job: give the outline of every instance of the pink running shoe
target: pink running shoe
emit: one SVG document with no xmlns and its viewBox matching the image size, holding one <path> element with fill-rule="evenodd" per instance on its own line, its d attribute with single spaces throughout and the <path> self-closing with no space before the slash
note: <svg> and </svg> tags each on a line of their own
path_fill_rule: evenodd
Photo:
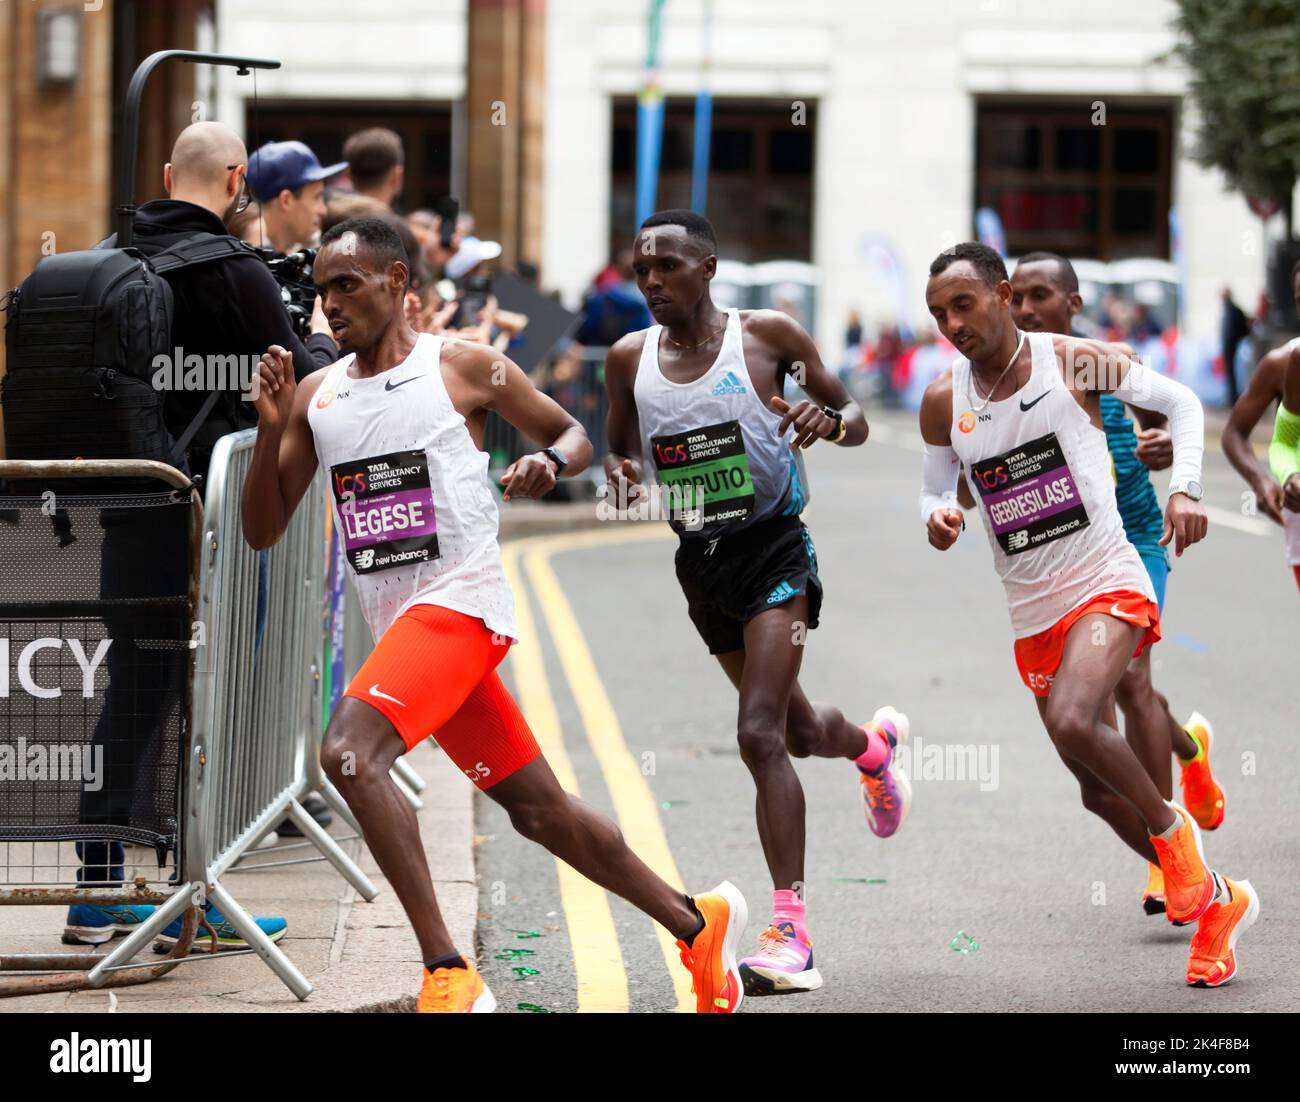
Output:
<svg viewBox="0 0 1300 1102">
<path fill-rule="evenodd" d="M 909 779 L 892 754 L 889 761 L 873 774 L 859 769 L 860 788 L 866 818 L 872 833 L 882 838 L 892 836 L 901 826 L 909 813 L 912 800 L 912 791 Z M 888 724 L 896 735 L 895 751 L 907 741 L 911 729 L 907 716 L 889 705 L 876 710 L 871 722 L 878 725 Z"/>
<path fill-rule="evenodd" d="M 759 952 L 739 962 L 739 970 L 747 996 L 774 995 L 816 990 L 822 985 L 822 977 L 814 966 L 811 941 L 798 935 L 793 924 L 787 921 L 779 924 L 774 923 L 760 934 Z"/>
</svg>

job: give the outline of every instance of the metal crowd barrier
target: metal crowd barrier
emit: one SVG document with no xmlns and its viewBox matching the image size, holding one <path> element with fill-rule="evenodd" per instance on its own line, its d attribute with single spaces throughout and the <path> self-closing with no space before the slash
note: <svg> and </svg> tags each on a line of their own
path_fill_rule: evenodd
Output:
<svg viewBox="0 0 1300 1102">
<path fill-rule="evenodd" d="M 181 774 L 189 743 L 193 654 L 190 631 L 198 601 L 198 548 L 203 508 L 184 474 L 162 463 L 139 461 L 0 461 L 0 476 L 14 491 L 0 498 L 0 639 L 5 645 L 0 715 L 9 768 L 0 773 L 0 905 L 150 905 L 177 901 L 176 911 L 186 910 L 180 937 L 165 960 L 105 978 L 105 986 L 123 986 L 158 979 L 187 956 L 197 928 L 197 909 L 184 907 L 189 893 L 175 879 L 183 848 Z M 38 975 L 0 975 L 0 996 L 85 988 L 87 971 L 105 959 L 94 952 L 18 953 L 0 951 L 0 973 L 45 973 Z M 76 760 L 79 750 L 84 764 L 100 756 L 94 779 L 20 775 L 14 766 L 19 757 Z M 117 865 L 108 848 L 119 847 L 124 880 L 83 883 L 76 842 L 102 847 L 103 855 L 85 865 Z M 178 555 L 169 572 L 114 571 L 169 543 Z M 85 655 L 105 647 L 87 694 L 83 671 L 63 660 L 64 647 L 75 641 Z M 46 645 L 28 654 L 24 681 L 22 650 L 43 640 Z M 116 687 L 111 706 L 108 691 L 114 670 L 125 683 Z"/>
<path fill-rule="evenodd" d="M 280 948 L 268 939 L 222 880 L 259 839 L 288 814 L 306 838 L 367 901 L 378 893 L 359 868 L 301 806 L 299 800 L 313 788 L 352 826 L 357 822 L 338 793 L 320 773 L 318 756 L 326 599 L 324 582 L 328 566 L 323 541 L 326 494 L 323 474 L 316 477 L 281 541 L 266 554 L 251 550 L 242 537 L 239 501 L 251 459 L 255 429 L 223 437 L 212 454 L 205 512 L 194 497 L 192 534 L 192 675 L 187 692 L 179 787 L 175 878 L 153 886 L 138 878 L 132 888 L 98 892 L 83 888 L 0 888 L 0 903 L 130 902 L 159 904 L 152 915 L 106 954 L 59 954 L 67 959 L 55 964 L 50 957 L 0 957 L 0 970 L 90 969 L 88 973 L 29 979 L 21 990 L 0 984 L 0 995 L 89 985 L 101 988 L 153 977 L 184 959 L 199 918 L 197 904 L 208 898 L 300 1000 L 313 989 Z M 161 464 L 0 462 L 0 479 L 138 474 L 140 466 L 177 488 L 189 485 L 180 473 Z M 184 915 L 183 939 L 165 963 L 146 966 L 129 962 L 168 925 Z M 408 765 L 404 788 L 412 799 L 418 777 Z M 258 633 L 259 587 L 265 607 L 265 627 Z"/>
</svg>

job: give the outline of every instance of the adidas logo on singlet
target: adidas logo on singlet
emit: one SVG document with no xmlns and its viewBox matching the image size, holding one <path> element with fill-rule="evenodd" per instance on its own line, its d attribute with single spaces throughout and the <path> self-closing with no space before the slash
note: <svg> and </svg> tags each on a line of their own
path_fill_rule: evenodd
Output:
<svg viewBox="0 0 1300 1102">
<path fill-rule="evenodd" d="M 723 378 L 716 384 L 711 393 L 714 396 L 738 394 L 747 393 L 747 389 L 732 371 L 727 371 Z"/>
</svg>

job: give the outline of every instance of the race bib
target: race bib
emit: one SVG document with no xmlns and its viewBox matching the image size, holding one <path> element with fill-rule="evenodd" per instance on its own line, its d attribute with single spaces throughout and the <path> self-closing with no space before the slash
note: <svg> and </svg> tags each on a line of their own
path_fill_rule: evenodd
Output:
<svg viewBox="0 0 1300 1102">
<path fill-rule="evenodd" d="M 1090 521 L 1055 434 L 1050 433 L 1005 454 L 970 464 L 970 470 L 981 497 L 988 524 L 998 543 L 1008 555 L 1018 554 L 1056 540 L 1088 526 Z"/>
<path fill-rule="evenodd" d="M 439 558 L 435 515 L 425 451 L 412 450 L 338 464 L 331 468 L 331 484 L 338 510 L 345 554 L 354 570 L 361 574 L 430 561 Z"/>
<path fill-rule="evenodd" d="M 740 422 L 735 420 L 677 434 L 651 438 L 658 478 L 668 497 L 672 516 L 679 519 L 702 510 L 702 518 L 697 527 L 744 521 L 753 515 L 755 498 Z"/>
</svg>

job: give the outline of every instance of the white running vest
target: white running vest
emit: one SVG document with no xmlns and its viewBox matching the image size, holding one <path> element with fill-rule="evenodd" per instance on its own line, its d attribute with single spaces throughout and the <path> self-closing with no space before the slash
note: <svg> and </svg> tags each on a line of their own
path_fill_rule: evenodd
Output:
<svg viewBox="0 0 1300 1102">
<path fill-rule="evenodd" d="M 975 498 L 979 500 L 995 565 L 1006 591 L 1013 630 L 1017 638 L 1029 637 L 1054 625 L 1070 611 L 1098 594 L 1120 589 L 1136 590 L 1155 602 L 1155 594 L 1138 553 L 1126 537 L 1116 500 L 1110 457 L 1104 432 L 1096 427 L 1066 387 L 1054 354 L 1052 334 L 1028 333 L 1033 366 L 1028 382 L 1009 398 L 992 402 L 975 413 L 982 400 L 974 391 L 969 361 L 962 357 L 953 362 L 952 446 L 963 463 Z"/>
<path fill-rule="evenodd" d="M 729 309 L 722 345 L 711 368 L 697 381 L 676 384 L 662 375 L 658 355 L 662 326 L 648 328 L 634 383 L 634 394 L 640 427 L 644 474 L 668 489 L 676 489 L 703 506 L 702 527 L 686 532 L 676 518 L 671 522 L 676 532 L 691 538 L 714 538 L 779 514 L 799 515 L 804 506 L 804 491 L 789 443 L 792 429 L 782 438 L 775 434 L 782 418 L 764 405 L 755 390 L 744 359 L 742 329 L 738 309 Z"/>
<path fill-rule="evenodd" d="M 307 411 L 318 458 L 328 477 L 337 525 L 365 618 L 376 641 L 403 612 L 419 603 L 442 606 L 482 620 L 490 631 L 517 639 L 512 592 L 504 575 L 498 541 L 498 508 L 487 477 L 488 457 L 475 446 L 464 420 L 452 404 L 439 367 L 443 338 L 422 333 L 406 361 L 372 378 L 348 377 L 355 355 L 346 356 L 329 368 Z"/>
</svg>

